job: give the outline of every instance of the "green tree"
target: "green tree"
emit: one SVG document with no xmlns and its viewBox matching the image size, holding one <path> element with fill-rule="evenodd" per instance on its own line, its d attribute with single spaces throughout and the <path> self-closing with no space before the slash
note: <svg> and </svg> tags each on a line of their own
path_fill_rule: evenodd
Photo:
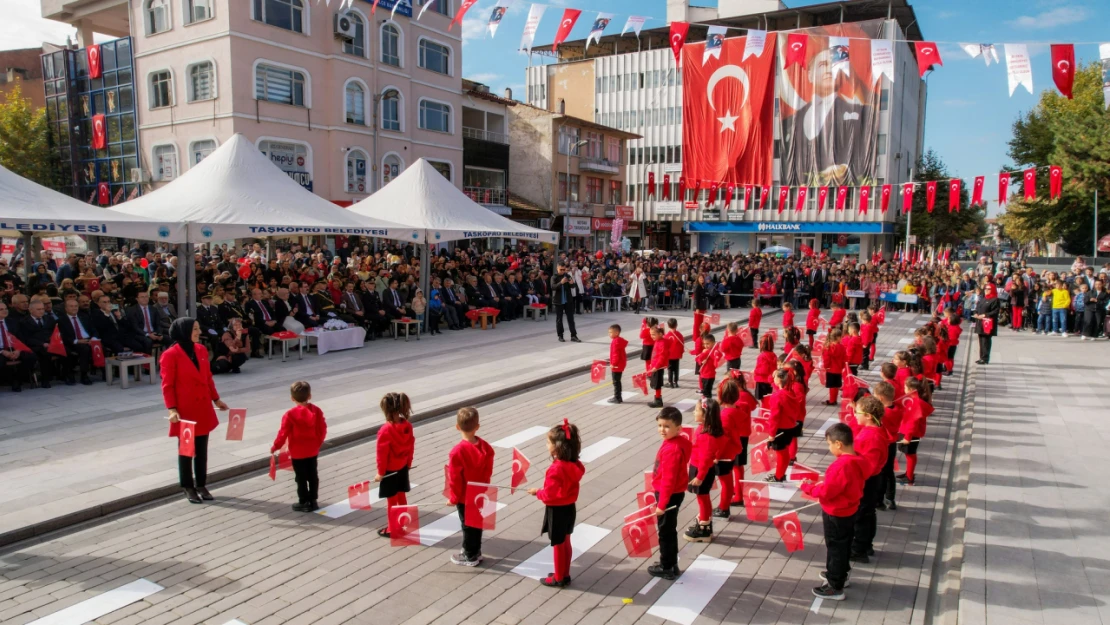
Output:
<svg viewBox="0 0 1110 625">
<path fill-rule="evenodd" d="M 45 109 L 34 110 L 30 100 L 23 97 L 21 85 L 17 83 L 15 87 L 7 92 L 4 102 L 0 103 L 0 165 L 26 178 L 47 186 L 55 186 L 57 170 L 50 147 Z"/>
<path fill-rule="evenodd" d="M 917 183 L 914 194 L 912 216 L 910 220 L 911 234 L 917 237 L 918 245 L 958 245 L 969 240 L 978 240 L 985 232 L 985 207 L 970 207 L 967 181 L 961 181 L 959 210 L 949 212 L 950 187 L 949 182 L 953 177 L 940 157 L 931 148 L 919 159 L 915 179 Z M 927 196 L 925 182 L 938 182 L 933 213 L 927 211 Z M 900 239 L 904 238 L 906 224 L 902 223 Z"/>
<path fill-rule="evenodd" d="M 1098 63 L 1092 63 L 1077 71 L 1073 93 L 1074 99 L 1070 100 L 1053 90 L 1044 91 L 1036 107 L 1015 122 L 1009 146 L 1009 156 L 1017 166 L 1012 168 L 1015 187 L 1020 186 L 1021 170 L 1038 166 L 1036 200 L 1025 200 L 1023 193 L 1010 197 L 1003 222 L 1009 235 L 1022 242 L 1041 239 L 1047 242 L 1062 242 L 1065 251 L 1071 254 L 1089 254 L 1093 245 L 1092 230 L 1095 191 L 1104 199 L 1110 199 L 1110 117 L 1105 113 L 1102 89 L 1101 69 Z M 1049 182 L 1048 165 L 1061 166 L 1064 180 L 1061 197 L 1055 200 L 1049 199 Z M 1110 215 L 1099 214 L 1099 232 L 1110 230 Z"/>
</svg>

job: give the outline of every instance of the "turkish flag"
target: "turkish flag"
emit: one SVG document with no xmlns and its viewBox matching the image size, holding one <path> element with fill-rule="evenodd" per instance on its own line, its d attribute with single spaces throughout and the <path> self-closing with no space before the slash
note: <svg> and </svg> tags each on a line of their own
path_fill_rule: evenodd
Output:
<svg viewBox="0 0 1110 625">
<path fill-rule="evenodd" d="M 99 114 L 92 117 L 92 148 L 98 150 L 106 149 L 106 124 L 105 115 Z"/>
<path fill-rule="evenodd" d="M 770 497 L 768 484 L 743 484 L 743 501 L 748 520 L 752 522 L 767 522 L 768 518 L 769 504 Z"/>
<path fill-rule="evenodd" d="M 987 335 L 993 334 L 994 324 L 994 320 L 990 318 L 986 318 L 982 320 L 982 324 L 983 332 Z"/>
<path fill-rule="evenodd" d="M 807 51 L 809 36 L 803 33 L 792 33 L 788 35 L 785 53 L 785 68 L 788 68 L 795 64 L 799 64 L 803 68 L 807 68 Z"/>
<path fill-rule="evenodd" d="M 681 433 L 680 435 L 690 441 L 691 445 L 695 442 L 696 438 L 696 430 L 694 426 L 683 426 L 681 429 Z"/>
<path fill-rule="evenodd" d="M 370 495 L 370 481 L 366 481 L 348 486 L 348 499 L 350 508 L 354 510 L 371 510 Z"/>
<path fill-rule="evenodd" d="M 744 347 L 750 348 L 755 346 L 754 340 L 751 331 L 749 327 L 744 327 L 740 329 L 738 334 L 741 340 Z"/>
<path fill-rule="evenodd" d="M 448 30 L 450 31 L 454 24 L 462 22 L 465 14 L 472 6 L 478 2 L 478 0 L 462 0 L 458 10 L 449 25 Z"/>
<path fill-rule="evenodd" d="M 816 362 L 814 368 L 814 369 L 818 374 L 818 378 L 820 382 L 823 386 L 826 385 L 827 377 L 827 372 L 823 364 L 819 362 Z M 815 350 L 814 359 L 816 359 L 818 355 Z M 823 343 L 815 343 L 815 347 L 818 345 L 823 345 Z"/>
<path fill-rule="evenodd" d="M 1023 176 L 1023 186 L 1024 198 L 1027 200 L 1032 200 L 1036 199 L 1036 168 L 1031 168 L 1024 171 Z"/>
<path fill-rule="evenodd" d="M 464 507 L 465 508 L 464 523 L 467 527 L 485 530 L 493 530 L 496 526 L 497 496 L 497 487 L 492 485 L 468 482 L 466 488 Z"/>
<path fill-rule="evenodd" d="M 391 547 L 415 546 L 420 546 L 419 526 L 420 528 L 418 505 L 395 505 L 388 509 L 388 529 L 390 536 Z"/>
<path fill-rule="evenodd" d="M 1062 191 L 1062 168 L 1058 166 L 1050 166 L 1050 199 L 1054 200 L 1060 198 Z"/>
<path fill-rule="evenodd" d="M 814 256 L 814 250 L 809 245 L 803 244 L 799 247 L 802 253 L 805 257 L 810 258 Z"/>
<path fill-rule="evenodd" d="M 47 352 L 56 356 L 63 357 L 67 357 L 67 352 L 61 337 L 59 328 L 56 324 L 47 347 Z"/>
<path fill-rule="evenodd" d="M 232 441 L 242 441 L 245 427 L 246 409 L 231 409 L 229 412 L 229 417 L 227 433 L 225 440 Z"/>
<path fill-rule="evenodd" d="M 196 431 L 195 433 L 196 422 L 193 421 L 179 420 L 179 456 L 195 457 L 195 441 Z"/>
<path fill-rule="evenodd" d="M 925 73 L 934 65 L 943 65 L 939 50 L 934 42 L 915 42 L 916 54 L 919 68 L 920 76 L 924 77 Z"/>
<path fill-rule="evenodd" d="M 902 405 L 903 413 L 903 421 L 919 419 L 922 418 L 922 411 L 920 402 L 914 401 L 915 398 L 910 396 L 903 396 L 900 401 Z"/>
<path fill-rule="evenodd" d="M 634 387 L 638 388 L 642 391 L 644 395 L 648 395 L 647 375 L 645 372 L 640 374 L 636 374 L 632 376 L 632 382 Z"/>
<path fill-rule="evenodd" d="M 684 200 L 686 197 L 686 193 L 687 189 L 685 177 L 680 175 L 678 181 L 678 187 L 679 197 Z"/>
<path fill-rule="evenodd" d="M 89 344 L 91 353 L 91 363 L 94 368 L 103 368 L 105 365 L 105 356 L 102 344 L 100 340 L 101 339 L 93 338 L 89 340 Z"/>
<path fill-rule="evenodd" d="M 769 453 L 767 444 L 761 444 L 754 447 L 751 451 L 751 469 L 753 474 L 760 474 L 769 472 L 772 468 L 771 454 Z"/>
<path fill-rule="evenodd" d="M 553 51 L 557 49 L 558 45 L 564 42 L 569 35 L 581 13 L 581 10 L 570 8 L 564 10 L 563 16 L 553 42 Z"/>
<path fill-rule="evenodd" d="M 736 37 L 723 40 L 719 63 L 701 64 L 705 42 L 690 43 L 682 54 L 691 61 L 683 64 L 684 79 L 683 102 L 683 174 L 688 178 L 737 183 L 748 181 L 768 187 L 772 181 L 774 110 L 774 55 L 765 54 L 742 59 L 747 37 Z M 772 46 L 775 42 L 775 33 L 766 36 Z"/>
<path fill-rule="evenodd" d="M 808 192 L 808 187 L 802 186 L 804 187 L 799 187 L 796 202 L 796 212 L 800 212 L 804 210 Z"/>
<path fill-rule="evenodd" d="M 789 187 L 784 186 L 779 188 L 778 207 L 778 213 L 781 214 L 784 212 L 789 196 Z"/>
<path fill-rule="evenodd" d="M 290 455 L 288 442 L 287 441 L 279 451 L 277 458 L 277 467 L 279 470 L 292 471 L 292 460 Z"/>
<path fill-rule="evenodd" d="M 902 200 L 903 214 L 911 213 L 912 208 L 912 200 L 914 189 L 914 185 L 912 182 L 903 184 L 902 191 Z"/>
<path fill-rule="evenodd" d="M 270 465 L 268 474 L 271 480 L 276 480 L 276 471 L 277 473 L 276 458 L 271 454 L 270 461 Z"/>
<path fill-rule="evenodd" d="M 654 491 L 652 483 L 654 476 L 654 470 L 644 471 L 644 487 L 645 491 L 653 492 Z"/>
<path fill-rule="evenodd" d="M 726 191 L 725 200 L 726 209 L 730 209 L 731 205 L 733 199 L 736 186 L 734 183 L 728 183 L 726 187 Z"/>
<path fill-rule="evenodd" d="M 657 503 L 656 494 L 650 489 L 637 494 L 637 504 L 640 509 L 656 506 Z M 649 473 L 645 475 L 652 475 Z"/>
<path fill-rule="evenodd" d="M 864 380 L 852 374 L 848 373 L 844 378 L 842 393 L 844 397 L 854 401 L 859 389 L 863 389 L 870 392 L 870 385 Z"/>
<path fill-rule="evenodd" d="M 973 189 L 973 195 L 971 205 L 975 206 L 983 204 L 983 189 L 985 185 L 985 176 L 979 176 L 975 178 Z"/>
<path fill-rule="evenodd" d="M 595 384 L 600 383 L 605 378 L 606 368 L 606 363 L 602 360 L 596 360 L 592 362 L 591 371 L 591 382 Z"/>
<path fill-rule="evenodd" d="M 761 194 L 759 204 L 759 209 L 764 210 L 769 199 L 771 191 L 771 186 L 765 186 L 761 188 Z"/>
<path fill-rule="evenodd" d="M 960 209 L 961 191 L 961 179 L 954 179 L 949 182 L 949 202 L 948 209 L 950 213 L 954 210 L 958 213 Z"/>
<path fill-rule="evenodd" d="M 88 68 L 88 74 L 90 78 L 96 79 L 102 77 L 102 72 L 101 45 L 89 45 L 86 49 Z"/>
<path fill-rule="evenodd" d="M 811 481 L 815 482 L 819 481 L 821 476 L 820 472 L 796 462 L 789 470 L 790 474 L 788 478 L 792 481 Z"/>
<path fill-rule="evenodd" d="M 1057 87 L 1069 100 L 1073 98 L 1073 92 L 1075 61 L 1074 44 L 1052 44 L 1051 53 L 1053 68 L 1053 79 Z"/>
<path fill-rule="evenodd" d="M 669 40 L 671 48 L 677 64 L 681 65 L 681 58 L 682 52 L 690 25 L 686 22 L 675 21 L 670 23 L 670 31 Z"/>
<path fill-rule="evenodd" d="M 714 313 L 707 316 L 708 321 L 713 325 L 716 325 L 720 323 L 720 313 Z"/>
<path fill-rule="evenodd" d="M 621 535 L 629 557 L 638 558 L 651 558 L 653 546 L 658 544 L 658 533 L 655 515 L 646 516 L 640 515 L 625 522 L 621 529 Z"/>
<path fill-rule="evenodd" d="M 717 202 L 719 187 L 719 183 L 715 181 L 710 183 L 709 193 L 708 193 L 705 205 L 707 209 Z"/>
<path fill-rule="evenodd" d="M 881 195 L 881 211 L 884 215 L 888 211 L 892 192 L 892 184 L 887 184 L 882 186 Z"/>
<path fill-rule="evenodd" d="M 1000 205 L 1006 205 L 1008 199 L 1009 193 L 1008 189 L 1011 181 L 1009 172 L 1003 172 L 999 174 L 998 197 L 998 201 Z"/>
<path fill-rule="evenodd" d="M 670 200 L 670 178 L 669 174 L 664 174 L 663 179 L 662 199 L 666 200 Z"/>
<path fill-rule="evenodd" d="M 108 182 L 99 182 L 97 189 L 97 197 L 99 205 L 108 205 L 110 202 L 110 188 Z"/>
<path fill-rule="evenodd" d="M 797 513 L 792 511 L 788 513 L 779 515 L 772 518 L 772 522 L 778 530 L 785 546 L 788 552 L 791 553 L 805 549 L 804 548 L 803 534 Z"/>
<path fill-rule="evenodd" d="M 511 468 L 511 485 L 510 494 L 515 493 L 515 489 L 528 481 L 526 474 L 530 467 L 530 460 L 514 446 L 513 450 Z"/>
<path fill-rule="evenodd" d="M 848 192 L 848 186 L 840 186 L 837 191 L 835 206 L 836 210 L 840 211 L 844 210 L 846 203 Z"/>
<path fill-rule="evenodd" d="M 926 187 L 927 212 L 932 213 L 934 209 L 935 205 L 937 185 L 936 181 L 930 181 L 926 183 Z"/>
<path fill-rule="evenodd" d="M 870 198 L 871 188 L 870 186 L 860 186 L 859 209 L 859 214 L 866 214 L 868 211 Z"/>
<path fill-rule="evenodd" d="M 825 209 L 829 192 L 829 188 L 826 186 L 821 186 L 818 190 L 818 194 L 817 209 L 819 213 Z"/>
<path fill-rule="evenodd" d="M 747 210 L 751 203 L 752 197 L 754 190 L 754 185 L 750 184 L 745 184 L 744 187 L 743 206 L 743 210 Z"/>
<path fill-rule="evenodd" d="M 655 176 L 654 172 L 648 172 L 647 177 L 647 191 L 649 196 L 654 198 L 656 193 L 655 184 Z"/>
</svg>

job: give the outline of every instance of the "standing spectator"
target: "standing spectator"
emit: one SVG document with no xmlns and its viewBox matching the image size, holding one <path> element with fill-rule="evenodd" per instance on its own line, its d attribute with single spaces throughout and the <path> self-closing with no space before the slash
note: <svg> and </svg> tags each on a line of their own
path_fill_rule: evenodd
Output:
<svg viewBox="0 0 1110 625">
<path fill-rule="evenodd" d="M 567 316 L 567 322 L 571 335 L 571 341 L 577 343 L 581 342 L 577 335 L 574 321 L 575 289 L 572 278 L 567 274 L 565 265 L 559 263 L 556 274 L 551 281 L 552 298 L 556 313 L 556 328 L 559 342 L 565 342 L 564 336 L 563 315 Z"/>
</svg>

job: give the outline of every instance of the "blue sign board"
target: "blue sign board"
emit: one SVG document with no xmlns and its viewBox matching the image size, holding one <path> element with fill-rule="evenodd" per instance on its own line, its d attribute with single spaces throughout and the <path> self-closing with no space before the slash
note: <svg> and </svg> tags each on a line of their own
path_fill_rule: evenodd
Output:
<svg viewBox="0 0 1110 625">
<path fill-rule="evenodd" d="M 823 233 L 846 234 L 889 234 L 894 232 L 894 222 L 728 222 L 686 222 L 686 232 L 739 233 L 796 234 L 816 234 Z"/>
<path fill-rule="evenodd" d="M 411 0 L 379 0 L 377 7 L 378 10 L 384 10 L 388 12 L 392 12 L 395 5 L 399 5 L 396 9 L 396 14 L 402 15 L 409 18 L 413 17 Z M 373 5 L 373 0 L 364 0 L 369 4 Z"/>
</svg>

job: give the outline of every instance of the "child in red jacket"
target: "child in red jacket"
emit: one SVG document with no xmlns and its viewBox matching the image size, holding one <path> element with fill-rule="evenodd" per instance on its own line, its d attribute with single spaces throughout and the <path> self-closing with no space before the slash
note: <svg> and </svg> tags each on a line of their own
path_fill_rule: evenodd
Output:
<svg viewBox="0 0 1110 625">
<path fill-rule="evenodd" d="M 707 323 L 702 323 L 700 327 L 696 327 L 693 336 L 693 347 L 690 353 L 695 357 L 695 365 L 694 374 L 700 373 L 700 368 L 701 364 L 697 359 L 705 350 L 704 336 L 710 333 L 712 327 Z"/>
<path fill-rule="evenodd" d="M 808 337 L 808 347 L 812 349 L 816 335 L 820 326 L 820 304 L 818 299 L 814 298 L 809 301 L 809 308 L 806 321 L 806 333 Z"/>
<path fill-rule="evenodd" d="M 728 370 L 739 370 L 741 367 L 741 359 L 743 347 L 743 341 L 739 335 L 740 325 L 736 322 L 731 322 L 726 326 L 725 335 L 721 342 L 721 350 Z"/>
<path fill-rule="evenodd" d="M 863 491 L 867 470 L 865 461 L 854 452 L 852 432 L 846 424 L 838 423 L 829 428 L 825 436 L 829 451 L 835 458 L 819 483 L 804 481 L 800 487 L 803 492 L 820 500 L 827 551 L 826 568 L 821 577 L 826 581 L 822 586 L 814 588 L 812 593 L 819 598 L 841 601 L 845 598 L 843 589 L 847 585 L 850 569 L 850 551 L 853 538 L 855 517 Z"/>
<path fill-rule="evenodd" d="M 790 446 L 794 438 L 798 420 L 797 400 L 791 388 L 792 384 L 792 376 L 786 369 L 777 369 L 773 375 L 775 390 L 769 398 L 767 406 L 770 411 L 770 422 L 775 428 L 774 438 L 770 442 L 770 448 L 775 452 L 776 462 L 775 470 L 764 479 L 769 482 L 784 482 L 787 468 L 790 463 Z"/>
<path fill-rule="evenodd" d="M 713 534 L 711 489 L 717 474 L 717 462 L 721 449 L 727 445 L 727 437 L 722 422 L 720 404 L 713 398 L 704 398 L 696 403 L 694 415 L 695 422 L 699 424 L 693 445 L 688 472 L 689 480 L 688 492 L 696 495 L 699 512 L 696 523 L 690 526 L 684 534 L 685 540 L 692 542 L 711 542 Z"/>
<path fill-rule="evenodd" d="M 652 474 L 652 487 L 657 501 L 655 513 L 658 519 L 659 562 L 647 567 L 650 575 L 668 580 L 675 580 L 680 573 L 677 564 L 678 541 L 677 534 L 678 509 L 682 504 L 689 479 L 687 470 L 692 454 L 691 442 L 682 435 L 682 414 L 677 408 L 667 407 L 660 412 L 656 419 L 662 443 L 657 453 Z"/>
<path fill-rule="evenodd" d="M 647 364 L 647 373 L 651 375 L 651 387 L 654 391 L 655 397 L 648 407 L 657 408 L 663 407 L 662 393 L 664 373 L 668 365 L 668 355 L 667 350 L 663 348 L 663 330 L 657 325 L 650 328 L 650 333 L 653 341 L 659 343 L 660 348 L 653 351 L 651 359 Z"/>
<path fill-rule="evenodd" d="M 905 383 L 905 395 L 902 399 L 903 417 L 899 432 L 902 438 L 898 444 L 906 459 L 906 471 L 895 478 L 901 483 L 911 485 L 915 484 L 915 471 L 917 460 L 917 451 L 920 439 L 924 437 L 926 430 L 926 419 L 933 413 L 934 409 L 928 401 L 928 387 L 921 381 L 915 378 L 909 378 Z"/>
<path fill-rule="evenodd" d="M 842 303 L 834 301 L 831 304 L 832 311 L 829 326 L 830 330 L 839 326 L 846 319 L 847 312 L 844 308 Z"/>
<path fill-rule="evenodd" d="M 946 319 L 941 323 L 946 327 L 948 334 L 948 346 L 945 363 L 946 375 L 951 375 L 954 369 L 954 360 L 960 337 L 962 333 L 961 319 L 955 309 L 948 309 L 946 312 Z"/>
<path fill-rule="evenodd" d="M 326 437 L 327 427 L 322 410 L 311 403 L 311 387 L 307 381 L 296 381 L 290 387 L 291 399 L 296 405 L 283 415 L 279 431 L 271 448 L 271 452 L 275 457 L 279 455 L 282 448 L 288 442 L 288 452 L 292 462 L 298 494 L 298 503 L 293 505 L 293 510 L 300 512 L 312 512 L 318 509 L 317 501 L 319 485 L 317 463 L 319 451 Z"/>
<path fill-rule="evenodd" d="M 797 360 L 791 360 L 785 363 L 785 368 L 792 373 L 790 385 L 790 394 L 794 404 L 796 423 L 793 440 L 791 442 L 788 450 L 791 464 L 797 461 L 798 442 L 803 436 L 805 419 L 807 415 L 806 400 L 808 393 L 807 375 L 803 364 Z"/>
<path fill-rule="evenodd" d="M 794 316 L 793 305 L 789 302 L 784 302 L 782 305 L 783 316 L 782 323 L 783 330 L 795 327 L 794 326 Z"/>
<path fill-rule="evenodd" d="M 760 298 L 757 296 L 752 299 L 752 307 L 749 314 L 748 327 L 751 333 L 753 342 L 758 345 L 759 344 L 758 340 L 759 328 L 763 314 L 761 307 Z"/>
<path fill-rule="evenodd" d="M 795 347 L 799 346 L 801 342 L 801 332 L 799 328 L 792 326 L 785 329 L 783 333 L 784 341 L 783 358 L 785 359 L 789 357 Z"/>
<path fill-rule="evenodd" d="M 732 501 L 734 481 L 732 475 L 735 465 L 735 460 L 741 449 L 740 431 L 743 414 L 734 406 L 739 398 L 740 386 L 731 375 L 726 377 L 717 390 L 721 424 L 725 436 L 719 447 L 716 462 L 716 470 L 721 486 L 721 497 L 719 507 L 711 512 L 713 517 L 728 519 L 730 515 L 729 509 Z M 750 412 L 748 418 L 750 428 Z"/>
<path fill-rule="evenodd" d="M 679 367 L 684 350 L 684 337 L 678 330 L 678 320 L 674 318 L 670 318 L 667 323 L 668 330 L 665 335 L 665 341 L 668 360 L 668 385 L 672 388 L 678 388 L 679 375 L 680 371 Z"/>
<path fill-rule="evenodd" d="M 711 334 L 707 333 L 702 336 L 703 346 L 703 353 L 696 358 L 696 362 L 700 365 L 699 377 L 702 396 L 707 399 L 712 398 L 717 369 L 722 359 L 721 349 L 716 344 L 715 337 Z"/>
<path fill-rule="evenodd" d="M 881 510 L 896 510 L 895 495 L 895 486 L 896 482 L 894 468 L 897 452 L 897 442 L 901 436 L 898 434 L 903 416 L 900 404 L 896 402 L 894 388 L 889 382 L 884 381 L 876 384 L 873 389 L 874 396 L 882 402 L 884 409 L 882 420 L 882 425 L 888 441 L 887 458 L 881 473 L 882 479 L 882 501 L 877 508 Z"/>
<path fill-rule="evenodd" d="M 894 393 L 894 401 L 899 401 L 904 394 L 904 380 L 900 385 L 897 381 L 898 367 L 894 362 L 887 362 L 882 365 L 880 369 L 882 380 L 890 384 Z"/>
<path fill-rule="evenodd" d="M 572 557 L 571 537 L 576 519 L 576 503 L 585 469 L 579 459 L 581 444 L 578 428 L 564 419 L 562 424 L 552 428 L 547 434 L 547 449 L 553 462 L 546 472 L 543 487 L 528 489 L 528 493 L 535 496 L 546 505 L 546 509 L 541 534 L 548 534 L 553 550 L 554 572 L 539 582 L 548 587 L 566 587 L 571 581 L 569 574 Z"/>
<path fill-rule="evenodd" d="M 412 412 L 410 399 L 403 393 L 387 393 L 380 402 L 380 408 L 385 418 L 385 423 L 380 429 L 377 435 L 376 454 L 377 473 L 374 480 L 380 483 L 378 497 L 387 500 L 387 520 L 389 509 L 398 505 L 403 506 L 407 505 L 407 494 L 410 490 L 409 474 L 414 454 L 415 440 L 412 426 L 409 420 Z M 376 532 L 382 537 L 390 537 L 388 526 Z"/>
<path fill-rule="evenodd" d="M 822 359 L 826 373 L 826 381 L 825 385 L 829 391 L 829 398 L 824 405 L 837 405 L 837 399 L 842 383 L 842 373 L 845 367 L 847 359 L 847 353 L 845 347 L 841 344 L 842 336 L 842 330 L 838 327 L 832 327 L 829 332 L 822 355 Z"/>
<path fill-rule="evenodd" d="M 873 323 L 871 314 L 865 310 L 859 314 L 860 324 L 860 336 L 863 347 L 862 360 L 860 368 L 864 370 L 870 370 L 870 364 L 872 357 L 874 340 L 875 341 L 877 326 Z"/>
<path fill-rule="evenodd" d="M 609 361 L 611 372 L 611 377 L 615 395 L 607 402 L 611 404 L 623 404 L 622 376 L 627 364 L 627 350 L 628 341 L 620 336 L 621 328 L 619 324 L 612 324 L 607 331 L 611 340 Z"/>
<path fill-rule="evenodd" d="M 642 343 L 641 360 L 647 362 L 652 359 L 653 351 L 656 340 L 653 336 L 652 332 L 652 328 L 659 326 L 659 320 L 653 317 L 647 317 L 642 320 L 640 334 L 640 338 Z"/>
<path fill-rule="evenodd" d="M 882 403 L 877 397 L 865 396 L 854 403 L 854 411 L 859 428 L 854 435 L 854 448 L 857 454 L 866 461 L 867 468 L 863 492 L 856 518 L 850 558 L 852 562 L 869 563 L 869 556 L 874 554 L 873 543 L 877 527 L 876 510 L 882 496 L 882 479 L 881 472 L 887 461 L 889 439 L 882 423 L 885 413 Z"/>
<path fill-rule="evenodd" d="M 863 345 L 862 338 L 860 334 L 860 324 L 857 322 L 852 322 L 848 324 L 848 334 L 841 342 L 845 349 L 847 358 L 847 363 L 850 373 L 856 377 L 859 373 L 859 367 L 863 360 Z M 849 398 L 853 400 L 856 398 Z"/>
<path fill-rule="evenodd" d="M 730 440 L 729 449 L 736 451 L 733 457 L 731 499 L 727 502 L 722 498 L 723 516 L 719 510 L 716 516 L 727 519 L 727 507 L 732 506 L 743 506 L 742 492 L 748 455 L 748 445 L 752 427 L 752 414 L 758 406 L 757 401 L 746 385 L 745 379 L 742 377 L 730 378 L 720 390 L 720 399 L 722 404 L 731 404 L 722 408 L 722 420 L 724 424 L 727 412 L 728 423 L 727 428 L 734 432 Z M 722 479 L 722 490 L 724 487 L 724 479 Z M 735 391 L 735 400 L 732 392 Z"/>
<path fill-rule="evenodd" d="M 482 560 L 481 547 L 482 529 L 466 526 L 465 517 L 467 484 L 471 482 L 488 484 L 492 476 L 495 452 L 487 442 L 477 436 L 477 432 L 480 426 L 479 414 L 476 408 L 465 407 L 458 410 L 456 428 L 460 432 L 462 440 L 450 451 L 447 468 L 449 480 L 448 488 L 451 494 L 447 503 L 456 507 L 462 526 L 463 541 L 461 551 L 451 556 L 451 562 L 460 566 L 473 567 L 478 566 Z"/>
<path fill-rule="evenodd" d="M 756 399 L 761 400 L 773 392 L 771 377 L 777 367 L 777 357 L 775 353 L 773 337 L 766 335 L 759 341 L 760 351 L 753 371 L 753 375 L 756 383 Z"/>
</svg>

